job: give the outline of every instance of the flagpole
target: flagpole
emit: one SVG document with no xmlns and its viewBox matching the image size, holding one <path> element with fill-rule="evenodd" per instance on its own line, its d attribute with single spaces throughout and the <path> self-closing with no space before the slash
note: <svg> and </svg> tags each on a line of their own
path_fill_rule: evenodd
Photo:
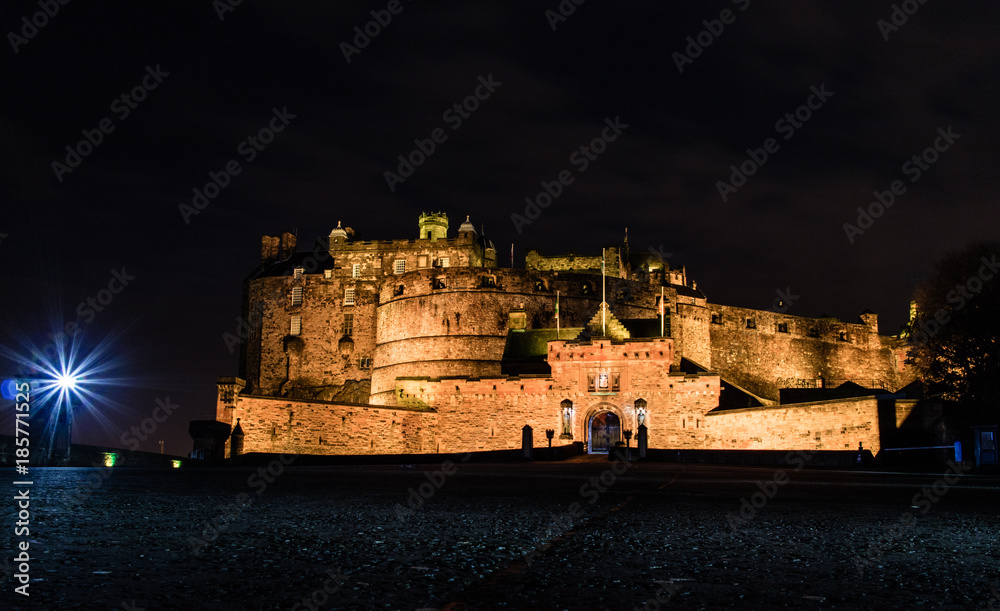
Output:
<svg viewBox="0 0 1000 611">
<path fill-rule="evenodd" d="M 602 316 L 602 336 L 606 336 L 606 291 L 605 268 L 605 254 L 602 248 L 602 302 L 601 306 Z"/>
<path fill-rule="evenodd" d="M 555 316 L 557 324 L 557 339 L 560 339 L 560 328 L 559 305 L 559 292 L 557 289 L 557 297 L 555 311 Z"/>
<path fill-rule="evenodd" d="M 661 337 L 665 336 L 664 335 L 664 329 L 665 311 L 664 296 L 663 287 L 661 286 L 660 312 L 661 316 Z"/>
</svg>

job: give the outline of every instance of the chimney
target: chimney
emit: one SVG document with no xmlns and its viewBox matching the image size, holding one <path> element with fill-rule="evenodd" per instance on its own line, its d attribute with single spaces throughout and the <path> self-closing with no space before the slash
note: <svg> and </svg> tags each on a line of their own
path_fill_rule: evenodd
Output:
<svg viewBox="0 0 1000 611">
<path fill-rule="evenodd" d="M 266 236 L 262 236 L 261 241 L 261 263 L 268 263 L 276 261 L 278 257 L 280 249 L 280 240 L 278 237 Z"/>
<path fill-rule="evenodd" d="M 281 257 L 283 260 L 288 258 L 295 252 L 296 246 L 296 236 L 288 232 L 283 232 L 281 239 L 281 246 L 280 244 Z"/>
</svg>

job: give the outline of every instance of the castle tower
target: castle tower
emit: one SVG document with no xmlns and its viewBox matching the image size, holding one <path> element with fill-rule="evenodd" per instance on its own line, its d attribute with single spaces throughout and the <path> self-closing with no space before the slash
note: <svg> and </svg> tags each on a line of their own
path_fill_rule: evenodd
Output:
<svg viewBox="0 0 1000 611">
<path fill-rule="evenodd" d="M 337 227 L 333 229 L 329 235 L 329 245 L 331 249 L 335 247 L 335 245 L 340 245 L 346 243 L 348 239 L 348 235 L 345 229 L 342 228 L 341 221 L 338 221 Z"/>
<path fill-rule="evenodd" d="M 435 240 L 447 238 L 448 222 L 447 215 L 441 212 L 435 213 L 422 213 L 419 218 L 419 234 L 418 238 Z"/>
<path fill-rule="evenodd" d="M 474 227 L 470 221 L 470 217 L 467 215 L 466 221 L 463 222 L 459 228 L 458 233 L 459 237 L 475 237 L 477 233 Z"/>
</svg>

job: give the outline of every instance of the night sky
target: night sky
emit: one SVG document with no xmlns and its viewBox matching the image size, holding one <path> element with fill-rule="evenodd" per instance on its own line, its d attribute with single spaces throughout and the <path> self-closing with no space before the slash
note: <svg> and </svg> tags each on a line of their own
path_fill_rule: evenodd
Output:
<svg viewBox="0 0 1000 611">
<path fill-rule="evenodd" d="M 828 314 L 853 323 L 865 308 L 878 312 L 882 333 L 895 333 L 905 321 L 912 290 L 940 256 L 975 239 L 996 237 L 1000 122 L 997 118 L 1000 5 L 988 2 L 905 4 L 894 17 L 891 2 L 764 2 L 616 3 L 589 0 L 581 4 L 549 2 L 249 3 L 67 3 L 37 28 L 24 23 L 41 10 L 35 1 L 4 2 L 3 189 L 0 254 L 7 281 L 1 310 L 4 345 L 23 352 L 26 338 L 43 347 L 47 334 L 78 319 L 82 351 L 111 338 L 114 374 L 124 386 L 103 391 L 115 401 L 78 417 L 74 441 L 119 446 L 121 434 L 150 415 L 159 397 L 180 406 L 142 448 L 183 455 L 191 450 L 187 421 L 214 415 L 216 377 L 236 374 L 238 362 L 221 337 L 236 330 L 242 280 L 258 263 L 261 235 L 296 231 L 302 249 L 342 221 L 369 239 L 415 238 L 420 211 L 445 211 L 453 234 L 466 215 L 493 240 L 506 267 L 512 242 L 519 267 L 527 249 L 597 254 L 603 244 L 620 243 L 627 226 L 631 250 L 668 252 L 671 266 L 684 266 L 713 303 L 770 308 L 778 290 L 796 295 L 786 313 L 809 316 Z M 511 218 L 564 170 L 574 180 L 519 233 Z M 870 226 L 848 237 L 844 226 L 895 182 L 900 195 Z M 436 132 L 441 141 L 409 177 L 389 187 L 385 174 Z M 719 183 L 773 137 L 767 158 L 724 202 Z M 204 209 L 186 217 L 181 211 L 209 181 L 212 172 L 226 184 Z M 107 287 L 117 273 L 131 280 L 101 311 L 81 305 Z M 600 137 L 607 120 L 627 126 L 591 160 L 580 149 Z M 398 12 L 352 51 L 357 33 L 389 6 Z M 0 432 L 12 432 L 13 411 L 5 404 Z M 479 89 L 473 112 L 454 110 Z M 251 143 L 270 124 L 283 129 Z"/>
</svg>

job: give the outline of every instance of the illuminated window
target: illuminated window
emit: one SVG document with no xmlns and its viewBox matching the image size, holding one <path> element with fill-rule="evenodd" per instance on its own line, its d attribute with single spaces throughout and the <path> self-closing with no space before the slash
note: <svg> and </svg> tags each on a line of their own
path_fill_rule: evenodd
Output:
<svg viewBox="0 0 1000 611">
<path fill-rule="evenodd" d="M 352 277 L 355 278 L 359 278 L 361 275 L 361 265 L 359 264 L 353 264 L 352 267 Z"/>
<path fill-rule="evenodd" d="M 394 274 L 401 274 L 405 273 L 405 259 L 398 259 L 394 261 Z"/>
<path fill-rule="evenodd" d="M 302 304 L 302 299 L 303 291 L 302 287 L 293 287 L 291 295 L 291 306 L 297 306 Z"/>
<path fill-rule="evenodd" d="M 295 267 L 293 271 L 293 277 L 297 279 L 302 277 L 304 270 L 304 268 L 300 267 Z"/>
<path fill-rule="evenodd" d="M 324 278 L 328 279 L 332 278 L 332 269 L 328 269 L 324 270 Z"/>
<path fill-rule="evenodd" d="M 345 314 L 342 327 L 342 335 L 349 336 L 353 334 L 353 314 Z"/>
<path fill-rule="evenodd" d="M 301 331 L 301 316 L 292 316 L 291 318 L 289 334 L 295 336 L 300 335 Z"/>
<path fill-rule="evenodd" d="M 449 267 L 450 265 L 450 258 L 448 257 L 442 257 L 439 259 L 439 263 L 440 267 Z"/>
<path fill-rule="evenodd" d="M 351 288 L 346 288 L 344 296 L 344 305 L 355 305 L 355 290 L 357 289 Z"/>
</svg>

